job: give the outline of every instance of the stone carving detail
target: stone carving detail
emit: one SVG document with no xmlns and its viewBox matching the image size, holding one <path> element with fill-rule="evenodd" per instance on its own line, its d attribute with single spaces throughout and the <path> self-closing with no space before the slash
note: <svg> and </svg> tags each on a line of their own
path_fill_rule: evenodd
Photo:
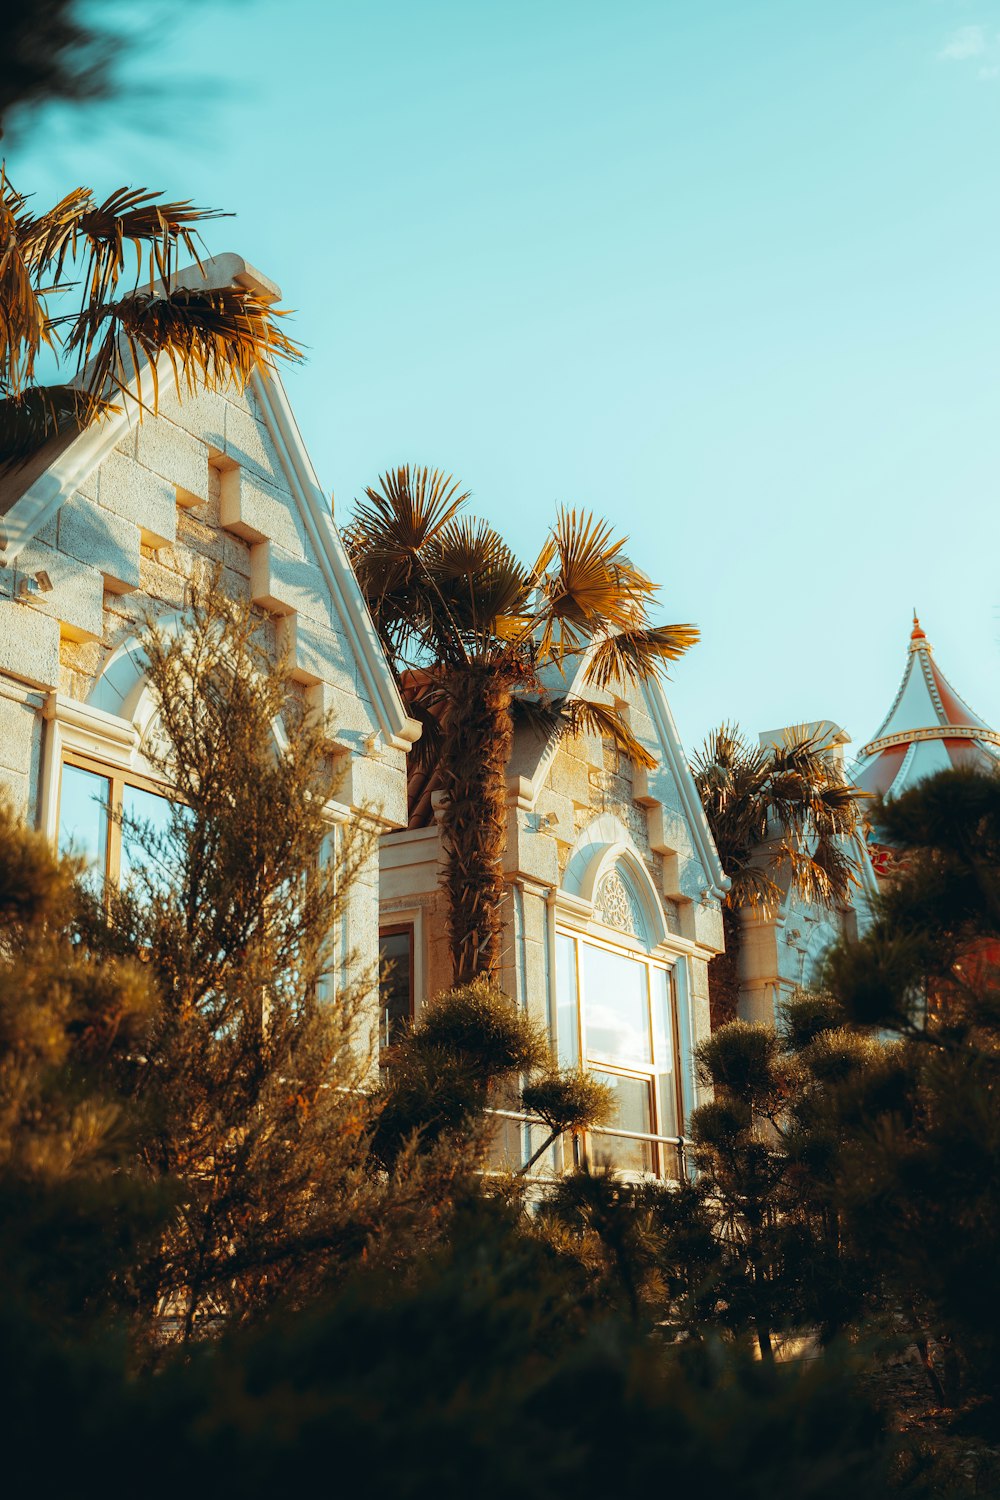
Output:
<svg viewBox="0 0 1000 1500">
<path fill-rule="evenodd" d="M 612 870 L 603 876 L 596 891 L 594 904 L 595 912 L 599 919 L 607 925 L 635 936 L 642 937 L 644 925 L 635 899 L 617 870 Z"/>
<path fill-rule="evenodd" d="M 169 761 L 171 757 L 171 746 L 163 727 L 161 714 L 156 712 L 146 726 L 141 738 L 140 751 L 144 757 Z"/>
</svg>

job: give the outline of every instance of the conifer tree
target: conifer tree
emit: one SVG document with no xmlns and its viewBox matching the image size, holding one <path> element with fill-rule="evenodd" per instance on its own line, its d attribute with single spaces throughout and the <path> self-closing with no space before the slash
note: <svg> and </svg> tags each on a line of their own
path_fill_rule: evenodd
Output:
<svg viewBox="0 0 1000 1500">
<path fill-rule="evenodd" d="M 369 1155 L 376 1114 L 370 1101 L 375 977 L 337 949 L 342 916 L 356 874 L 373 857 L 375 826 L 362 818 L 334 826 L 328 809 L 338 784 L 325 725 L 312 719 L 284 664 L 274 658 L 268 621 L 211 587 L 195 594 L 184 628 L 172 632 L 151 621 L 142 644 L 159 715 L 145 752 L 172 799 L 166 831 L 125 821 L 133 879 L 88 915 L 87 940 L 141 961 L 160 997 L 141 1055 L 121 1060 L 118 1081 L 139 1118 L 138 1166 L 150 1177 L 175 1185 L 176 1208 L 158 1246 L 137 1272 L 139 1305 L 148 1330 L 185 1340 L 225 1322 L 250 1318 L 280 1298 L 304 1301 L 360 1257 L 412 1255 L 466 1166 L 459 1153 L 402 1154 L 390 1176 Z"/>
<path fill-rule="evenodd" d="M 422 1152 L 443 1139 L 460 1141 L 481 1167 L 487 1162 L 497 1126 L 489 1111 L 497 1106 L 524 1112 L 541 1120 L 548 1133 L 516 1171 L 523 1177 L 564 1132 L 586 1130 L 607 1121 L 614 1107 L 610 1089 L 580 1070 L 554 1068 L 545 1029 L 531 1020 L 510 998 L 481 978 L 442 994 L 430 1003 L 387 1056 L 384 1079 L 377 1095 L 376 1152 L 389 1164 L 405 1149 Z"/>
<path fill-rule="evenodd" d="M 74 936 L 76 862 L 55 857 L 41 836 L 22 827 L 3 798 L 0 802 L 0 1238 L 5 1316 L 30 1317 L 57 1336 L 86 1329 L 120 1304 L 120 1283 L 128 1277 L 157 1218 L 158 1204 L 144 1177 L 124 1172 L 133 1138 L 126 1102 L 109 1086 L 108 1071 L 141 1049 L 157 1001 L 146 969 L 129 958 L 100 959 Z"/>
<path fill-rule="evenodd" d="M 893 879 L 882 894 L 873 924 L 864 936 L 835 950 L 829 959 L 827 981 L 852 1022 L 898 1036 L 898 1069 L 877 1088 L 843 1094 L 834 1127 L 846 1140 L 837 1187 L 850 1231 L 882 1268 L 896 1306 L 911 1320 L 925 1351 L 932 1340 L 938 1355 L 931 1383 L 947 1403 L 979 1402 L 979 1420 L 1000 1429 L 1000 1336 L 993 1310 L 1000 1250 L 1000 847 L 1000 776 L 957 768 L 919 784 L 874 813 L 881 837 L 899 851 Z"/>
</svg>

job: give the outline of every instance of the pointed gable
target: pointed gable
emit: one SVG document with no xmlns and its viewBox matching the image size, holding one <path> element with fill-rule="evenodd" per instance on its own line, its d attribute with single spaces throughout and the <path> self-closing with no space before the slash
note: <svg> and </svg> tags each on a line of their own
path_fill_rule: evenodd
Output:
<svg viewBox="0 0 1000 1500">
<path fill-rule="evenodd" d="M 150 611 L 161 617 L 183 611 L 192 585 L 216 576 L 223 591 L 256 604 L 273 622 L 275 650 L 285 655 L 309 709 L 327 721 L 344 770 L 343 801 L 376 808 L 389 826 L 405 823 L 405 758 L 421 727 L 408 717 L 280 380 L 273 372 L 257 372 L 242 393 L 234 387 L 178 393 L 168 361 L 160 359 L 158 411 L 139 416 L 134 401 L 77 434 L 48 443 L 31 463 L 5 475 L 0 506 L 0 566 L 6 568 L 6 604 L 0 599 L 0 674 L 36 718 L 99 716 L 121 718 L 107 675 L 119 672 Z M 55 795 L 39 785 L 36 748 L 18 757 L 11 783 L 19 803 L 31 809 Z M 237 256 L 227 255 L 205 263 L 206 280 L 253 281 L 266 297 L 277 298 L 279 291 Z M 135 726 L 113 730 L 128 739 Z"/>
</svg>

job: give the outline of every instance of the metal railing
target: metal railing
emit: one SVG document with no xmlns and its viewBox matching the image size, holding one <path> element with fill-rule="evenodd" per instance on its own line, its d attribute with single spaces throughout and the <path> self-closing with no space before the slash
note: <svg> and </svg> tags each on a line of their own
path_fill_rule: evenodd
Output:
<svg viewBox="0 0 1000 1500">
<path fill-rule="evenodd" d="M 690 1139 L 683 1136 L 668 1136 L 646 1132 L 630 1131 L 608 1126 L 602 1126 L 586 1132 L 573 1132 L 574 1139 L 579 1139 L 580 1135 L 603 1137 L 607 1136 L 653 1146 L 674 1148 L 677 1167 L 676 1174 L 659 1173 L 654 1175 L 671 1180 L 685 1180 L 688 1176 L 688 1150 L 691 1144 Z M 514 1110 L 499 1108 L 489 1108 L 487 1113 L 497 1118 L 509 1120 L 523 1126 L 549 1128 L 541 1118 Z"/>
</svg>

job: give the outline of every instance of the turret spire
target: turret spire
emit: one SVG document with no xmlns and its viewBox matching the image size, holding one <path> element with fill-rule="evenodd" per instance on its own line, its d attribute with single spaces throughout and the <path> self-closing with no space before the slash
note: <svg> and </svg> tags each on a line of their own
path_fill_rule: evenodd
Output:
<svg viewBox="0 0 1000 1500">
<path fill-rule="evenodd" d="M 990 728 L 955 691 L 937 665 L 931 647 L 914 608 L 908 657 L 902 680 L 891 709 L 873 739 L 863 747 L 853 772 L 855 781 L 864 790 L 892 798 L 926 776 L 955 765 L 977 764 L 995 767 L 1000 758 L 1000 735 Z"/>
</svg>

